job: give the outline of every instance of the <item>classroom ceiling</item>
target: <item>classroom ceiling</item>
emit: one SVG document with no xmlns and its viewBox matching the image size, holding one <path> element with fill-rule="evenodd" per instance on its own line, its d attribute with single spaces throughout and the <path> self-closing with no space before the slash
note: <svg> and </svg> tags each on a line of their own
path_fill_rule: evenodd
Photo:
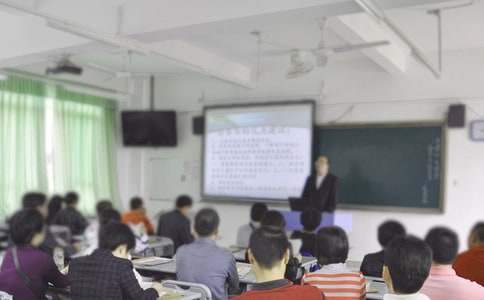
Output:
<svg viewBox="0 0 484 300">
<path fill-rule="evenodd" d="M 96 0 L 75 1 L 71 0 L 36 0 L 14 1 L 0 0 L 0 30 L 0 34 L 9 42 L 0 51 L 0 67 L 17 68 L 42 73 L 45 67 L 65 54 L 72 54 L 72 60 L 86 66 L 94 64 L 120 71 L 157 73 L 162 75 L 195 73 L 210 76 L 243 85 L 250 85 L 247 71 L 253 70 L 257 57 L 256 39 L 248 33 L 254 30 L 260 30 L 264 39 L 291 48 L 311 48 L 318 44 L 320 37 L 318 20 L 325 15 L 332 21 L 343 15 L 365 14 L 352 0 L 308 0 L 304 1 L 282 0 L 239 1 L 235 0 L 104 0 L 100 2 Z M 386 9 L 388 15 L 416 45 L 426 53 L 433 54 L 437 49 L 436 19 L 425 11 L 429 8 L 466 4 L 472 1 L 432 0 L 378 0 L 379 4 Z M 476 0 L 473 6 L 443 11 L 444 51 L 484 48 L 484 17 L 484 3 Z M 122 36 L 156 50 L 155 54 L 142 55 L 135 52 L 128 57 L 126 50 L 68 32 L 47 26 L 46 21 L 51 19 L 65 21 L 111 36 Z M 331 23 L 325 40 L 330 45 L 344 45 L 352 42 L 338 30 L 338 24 Z M 343 64 L 348 60 L 362 59 L 375 61 L 375 53 L 354 52 L 338 56 L 333 62 Z M 378 53 L 379 59 L 392 63 L 392 53 Z M 87 73 L 99 72 L 107 78 L 102 84 L 118 80 L 104 72 L 91 70 Z M 263 45 L 263 52 L 283 47 Z M 270 57 L 263 55 L 262 62 L 271 61 Z M 374 38 L 380 37 L 377 33 Z"/>
</svg>

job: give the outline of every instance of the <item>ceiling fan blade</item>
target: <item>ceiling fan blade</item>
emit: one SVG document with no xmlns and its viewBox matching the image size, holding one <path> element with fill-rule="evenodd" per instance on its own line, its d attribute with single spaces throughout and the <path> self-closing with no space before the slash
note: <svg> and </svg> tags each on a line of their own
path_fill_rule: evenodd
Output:
<svg viewBox="0 0 484 300">
<path fill-rule="evenodd" d="M 330 52 L 337 53 L 342 53 L 366 49 L 379 47 L 388 45 L 391 43 L 387 41 L 378 41 L 376 42 L 364 43 L 339 47 L 335 47 L 329 48 Z"/>
</svg>

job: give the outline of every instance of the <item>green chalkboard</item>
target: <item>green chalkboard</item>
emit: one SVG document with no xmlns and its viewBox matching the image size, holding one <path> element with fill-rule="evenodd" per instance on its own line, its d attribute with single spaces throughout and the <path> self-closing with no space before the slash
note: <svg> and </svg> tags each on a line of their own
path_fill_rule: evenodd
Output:
<svg viewBox="0 0 484 300">
<path fill-rule="evenodd" d="M 397 210 L 407 210 L 427 212 L 443 212 L 443 194 L 445 145 L 444 134 L 445 130 L 442 124 L 400 124 L 398 125 L 359 125 L 329 126 L 317 127 L 316 132 L 317 154 L 329 156 L 331 173 L 339 177 L 338 208 L 349 208 Z"/>
</svg>

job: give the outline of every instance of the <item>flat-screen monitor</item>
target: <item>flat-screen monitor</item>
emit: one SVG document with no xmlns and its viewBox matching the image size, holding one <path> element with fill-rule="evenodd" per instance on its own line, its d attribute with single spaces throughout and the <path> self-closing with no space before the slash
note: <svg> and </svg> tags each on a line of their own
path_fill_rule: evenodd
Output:
<svg viewBox="0 0 484 300">
<path fill-rule="evenodd" d="M 177 146 L 176 111 L 123 111 L 121 117 L 122 121 L 123 141 L 125 146 L 145 146 L 149 147 L 172 146 Z"/>
<path fill-rule="evenodd" d="M 312 155 L 314 115 L 314 101 L 278 102 L 279 103 L 245 105 L 213 106 L 204 108 L 205 129 L 203 153 L 203 169 L 202 194 L 204 199 L 211 200 L 250 202 L 258 201 L 287 202 L 290 197 L 300 197 L 306 180 L 312 169 Z"/>
</svg>

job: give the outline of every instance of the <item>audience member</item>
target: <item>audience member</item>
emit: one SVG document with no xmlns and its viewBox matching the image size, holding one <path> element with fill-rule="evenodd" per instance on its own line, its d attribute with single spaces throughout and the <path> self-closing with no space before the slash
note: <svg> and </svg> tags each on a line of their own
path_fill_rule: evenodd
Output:
<svg viewBox="0 0 484 300">
<path fill-rule="evenodd" d="M 52 196 L 48 204 L 48 212 L 47 216 L 46 223 L 50 225 L 53 224 L 54 220 L 58 213 L 62 208 L 64 202 L 64 198 L 62 196 L 58 195 L 53 195 L 55 196 Z"/>
<path fill-rule="evenodd" d="M 10 236 L 14 246 L 9 248 L 3 260 L 0 270 L 0 291 L 4 291 L 11 295 L 16 299 L 27 300 L 36 300 L 45 298 L 45 294 L 49 283 L 56 287 L 63 288 L 68 286 L 68 282 L 67 277 L 61 274 L 58 269 L 51 256 L 38 249 L 44 239 L 44 218 L 38 210 L 34 209 L 23 209 L 15 214 L 10 221 Z"/>
<path fill-rule="evenodd" d="M 458 300 L 479 299 L 484 299 L 484 287 L 476 283 L 458 276 L 452 266 L 458 252 L 459 246 L 458 235 L 453 231 L 444 227 L 436 227 L 427 234 L 425 241 L 431 248 L 433 255 L 433 263 L 430 271 L 430 275 L 424 284 L 421 292 L 428 296 L 433 300 L 448 299 Z"/>
<path fill-rule="evenodd" d="M 315 257 L 315 252 L 316 234 L 315 232 L 321 223 L 322 217 L 320 212 L 312 208 L 310 208 L 303 211 L 300 216 L 300 221 L 303 226 L 303 231 L 294 231 L 291 236 L 291 239 L 301 239 L 302 243 L 299 253 L 304 256 Z"/>
<path fill-rule="evenodd" d="M 432 262 L 432 252 L 429 246 L 423 241 L 415 237 L 407 236 L 394 238 L 385 248 L 384 260 L 383 277 L 391 293 L 384 295 L 384 300 L 430 300 L 426 295 L 419 293 L 429 274 Z"/>
<path fill-rule="evenodd" d="M 123 223 L 130 225 L 136 225 L 143 224 L 144 232 L 150 235 L 154 235 L 154 228 L 146 214 L 146 210 L 144 206 L 143 201 L 140 197 L 133 197 L 130 202 L 130 211 L 123 214 L 122 219 Z"/>
<path fill-rule="evenodd" d="M 111 208 L 106 208 L 99 211 L 100 215 L 98 217 L 98 227 L 96 232 L 90 233 L 86 240 L 88 247 L 83 250 L 82 253 L 83 256 L 92 254 L 99 246 L 99 234 L 102 227 L 108 224 L 113 223 L 121 223 L 121 217 L 120 213 L 116 210 Z M 87 229 L 86 232 L 87 234 Z"/>
<path fill-rule="evenodd" d="M 44 240 L 38 248 L 45 252 L 49 255 L 52 256 L 55 248 L 62 248 L 64 251 L 64 255 L 68 257 L 76 253 L 77 251 L 76 247 L 75 247 L 69 243 L 71 242 L 60 236 L 57 236 L 54 234 L 49 226 L 46 226 Z M 37 192 L 29 192 L 24 195 L 22 199 L 22 207 L 25 209 L 36 209 L 42 216 L 46 220 L 48 212 L 47 203 L 47 197 L 45 194 Z"/>
<path fill-rule="evenodd" d="M 192 199 L 189 196 L 183 195 L 177 198 L 176 203 L 176 208 L 170 212 L 164 214 L 160 216 L 158 224 L 157 233 L 160 236 L 167 237 L 171 239 L 174 243 L 175 251 L 181 246 L 193 242 L 194 238 L 191 232 L 191 226 L 190 221 L 188 217 L 190 210 L 192 209 L 193 203 Z"/>
<path fill-rule="evenodd" d="M 307 274 L 303 277 L 303 284 L 317 287 L 325 295 L 326 299 L 334 300 L 341 299 L 356 300 L 365 299 L 366 289 L 366 283 L 365 279 L 361 273 L 351 271 L 346 265 L 349 249 L 349 244 L 347 236 L 344 230 L 338 227 L 326 227 L 320 229 L 317 234 L 316 243 L 316 253 L 321 269 L 315 272 Z"/>
<path fill-rule="evenodd" d="M 380 278 L 382 277 L 382 273 L 384 261 L 384 250 L 391 240 L 399 236 L 406 236 L 406 230 L 404 226 L 399 222 L 395 221 L 387 221 L 378 226 L 378 240 L 380 244 L 383 249 L 379 252 L 368 254 L 364 257 L 361 267 L 361 272 L 366 276 L 378 277 Z"/>
<path fill-rule="evenodd" d="M 135 237 L 131 230 L 127 225 L 117 222 L 113 222 L 101 227 L 99 238 L 99 249 L 95 250 L 91 255 L 75 259 L 71 263 L 69 267 L 69 274 L 71 281 L 71 292 L 73 300 L 80 299 L 100 300 L 109 299 L 129 299 L 133 300 L 158 299 L 162 294 L 161 289 L 161 285 L 157 283 L 153 284 L 153 288 L 143 290 L 140 286 L 134 274 L 129 252 L 135 245 Z"/>
<path fill-rule="evenodd" d="M 102 200 L 96 203 L 96 219 L 89 222 L 89 224 L 84 233 L 85 237 L 86 240 L 88 245 L 93 245 L 95 244 L 97 249 L 97 244 L 98 236 L 100 225 L 100 221 L 101 215 L 103 211 L 109 209 L 113 209 L 113 206 L 110 200 Z M 117 211 L 116 212 L 119 214 Z"/>
<path fill-rule="evenodd" d="M 290 255 L 289 250 L 289 242 L 283 230 L 267 227 L 263 227 L 254 231 L 250 237 L 249 248 L 249 260 L 256 277 L 257 283 L 253 285 L 250 291 L 241 295 L 237 300 L 285 300 L 299 300 L 324 299 L 323 294 L 315 287 L 295 285 L 284 277 L 286 266 L 289 260 Z"/>
<path fill-rule="evenodd" d="M 269 226 L 275 228 L 279 228 L 285 232 L 286 222 L 283 215 L 278 211 L 274 210 L 268 210 L 264 215 L 261 220 L 261 227 L 264 226 Z"/>
<path fill-rule="evenodd" d="M 260 223 L 264 215 L 268 210 L 267 205 L 262 203 L 256 203 L 251 206 L 250 217 L 251 219 L 249 223 L 241 226 L 238 230 L 237 237 L 237 246 L 244 248 L 248 248 L 249 242 L 250 237 L 253 232 L 260 227 Z"/>
<path fill-rule="evenodd" d="M 217 246 L 215 242 L 218 232 L 220 220 L 216 211 L 210 208 L 200 209 L 195 218 L 195 231 L 198 237 L 193 243 L 181 246 L 176 253 L 176 262 L 177 276 L 178 280 L 200 283 L 208 286 L 212 293 L 213 300 L 221 300 L 228 299 L 228 294 L 238 293 L 239 285 L 239 279 L 237 271 L 235 259 L 230 251 L 224 249 Z M 225 286 L 228 285 L 228 292 Z"/>
<path fill-rule="evenodd" d="M 73 192 L 68 192 L 65 196 L 66 207 L 61 210 L 57 215 L 54 221 L 54 224 L 68 227 L 71 231 L 72 235 L 82 235 L 87 227 L 88 223 L 81 213 L 77 210 L 77 206 L 79 201 L 79 197 L 77 193 Z"/>
<path fill-rule="evenodd" d="M 465 278 L 469 280 L 474 281 L 484 287 L 484 222 L 480 222 L 473 227 L 469 236 L 468 243 L 469 250 L 457 256 L 456 260 L 453 266 L 458 276 Z"/>
</svg>

